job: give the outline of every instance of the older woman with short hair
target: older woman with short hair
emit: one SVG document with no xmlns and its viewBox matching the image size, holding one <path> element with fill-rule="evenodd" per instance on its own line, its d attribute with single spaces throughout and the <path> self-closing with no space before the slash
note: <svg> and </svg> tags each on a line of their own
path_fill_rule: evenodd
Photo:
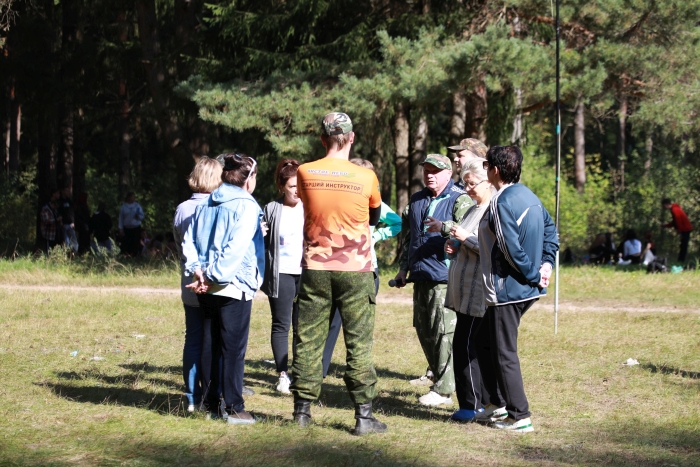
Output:
<svg viewBox="0 0 700 467">
<path fill-rule="evenodd" d="M 482 273 L 480 265 L 478 232 L 480 220 L 488 208 L 492 196 L 493 188 L 483 167 L 483 159 L 474 159 L 462 168 L 461 176 L 466 192 L 476 203 L 467 212 L 462 222 L 451 229 L 450 237 L 445 246 L 445 252 L 453 257 L 448 273 L 448 283 L 444 307 L 457 311 L 457 320 L 453 343 L 453 356 L 457 396 L 460 408 L 451 416 L 454 421 L 472 421 L 478 412 L 483 408 L 480 369 L 477 359 L 476 333 L 486 310 L 483 296 Z"/>
<path fill-rule="evenodd" d="M 248 338 L 253 298 L 262 281 L 265 260 L 261 222 L 263 213 L 252 193 L 256 186 L 257 164 L 253 158 L 239 154 L 225 154 L 222 176 L 223 184 L 211 193 L 206 202 L 197 206 L 193 221 L 185 235 L 183 243 L 183 253 L 186 258 L 185 273 L 193 277 L 193 282 L 187 286 L 197 293 L 200 306 L 211 314 L 212 354 L 211 389 L 221 387 L 222 399 L 220 404 L 218 391 L 209 390 L 208 394 L 209 408 L 212 419 L 226 419 L 229 424 L 255 424 L 255 418 L 245 410 L 243 395 L 244 362 Z M 221 376 L 217 369 L 221 358 Z"/>
<path fill-rule="evenodd" d="M 207 199 L 210 193 L 221 185 L 222 165 L 214 159 L 204 156 L 199 159 L 188 179 L 189 186 L 193 193 L 190 199 L 186 200 L 177 207 L 174 218 L 173 227 L 173 234 L 175 243 L 181 263 L 181 297 L 185 312 L 185 341 L 183 349 L 183 377 L 185 385 L 185 394 L 188 400 L 188 412 L 193 412 L 202 407 L 204 389 L 209 381 L 207 365 L 210 365 L 211 350 L 204 348 L 204 337 L 208 330 L 210 320 L 205 318 L 201 312 L 197 296 L 193 291 L 186 287 L 191 283 L 191 278 L 184 274 L 185 264 L 185 258 L 182 252 L 182 242 L 186 232 L 192 220 L 197 206 Z M 207 355 L 203 360 L 202 356 L 204 351 Z"/>
</svg>

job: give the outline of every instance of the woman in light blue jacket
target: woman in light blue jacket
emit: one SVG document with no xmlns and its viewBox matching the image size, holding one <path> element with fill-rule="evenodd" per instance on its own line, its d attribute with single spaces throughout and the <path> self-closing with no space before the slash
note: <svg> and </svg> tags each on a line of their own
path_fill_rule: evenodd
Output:
<svg viewBox="0 0 700 467">
<path fill-rule="evenodd" d="M 212 418 L 226 419 L 229 424 L 252 424 L 256 421 L 245 409 L 242 395 L 243 385 L 244 361 L 247 345 L 253 296 L 261 284 L 264 271 L 264 255 L 263 232 L 261 227 L 262 211 L 256 200 L 251 195 L 256 185 L 257 163 L 252 157 L 236 154 L 225 154 L 222 178 L 223 184 L 212 192 L 208 200 L 196 208 L 194 219 L 186 233 L 183 242 L 183 253 L 186 259 L 185 274 L 193 276 L 193 282 L 188 287 L 197 292 L 200 307 L 211 314 L 212 354 L 211 388 L 221 387 L 223 399 L 220 404 L 217 391 L 209 391 L 208 398 Z M 219 372 L 214 363 L 219 361 L 221 356 L 221 380 L 219 383 Z"/>
</svg>

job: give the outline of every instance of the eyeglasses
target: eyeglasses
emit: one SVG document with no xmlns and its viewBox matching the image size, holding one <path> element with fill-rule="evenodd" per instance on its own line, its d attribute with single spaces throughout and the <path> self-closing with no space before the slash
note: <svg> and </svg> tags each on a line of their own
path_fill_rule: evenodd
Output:
<svg viewBox="0 0 700 467">
<path fill-rule="evenodd" d="M 472 189 L 473 189 L 477 186 L 487 181 L 488 180 L 483 180 L 480 182 L 475 184 L 471 183 L 465 183 L 465 188 Z"/>
</svg>

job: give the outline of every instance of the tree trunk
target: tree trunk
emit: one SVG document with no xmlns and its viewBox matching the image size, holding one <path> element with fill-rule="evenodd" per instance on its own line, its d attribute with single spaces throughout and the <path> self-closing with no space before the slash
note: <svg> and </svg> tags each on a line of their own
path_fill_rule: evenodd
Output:
<svg viewBox="0 0 700 467">
<path fill-rule="evenodd" d="M 41 239 L 40 226 L 40 218 L 39 214 L 41 209 L 48 201 L 52 192 L 58 188 L 56 177 L 56 157 L 55 148 L 53 143 L 54 139 L 53 123 L 54 119 L 49 109 L 44 107 L 39 110 L 37 117 L 37 138 L 38 136 L 37 149 L 38 154 L 37 167 L 38 200 L 36 213 L 37 217 L 36 230 L 37 248 Z"/>
<path fill-rule="evenodd" d="M 8 118 L 9 120 L 9 134 L 7 140 L 7 165 L 8 173 L 17 173 L 20 168 L 20 151 L 21 129 L 21 105 L 17 93 L 16 85 L 13 78 L 10 90 L 8 106 L 9 110 Z"/>
<path fill-rule="evenodd" d="M 59 108 L 60 144 L 58 158 L 58 181 L 61 188 L 69 188 L 72 196 L 73 187 L 74 143 L 74 102 L 73 95 L 78 75 L 78 67 L 76 61 L 76 46 L 78 39 L 78 30 L 79 6 L 77 0 L 63 0 L 61 4 L 62 8 L 62 37 L 61 52 L 63 57 L 60 74 L 61 78 L 63 98 Z"/>
<path fill-rule="evenodd" d="M 585 190 L 586 178 L 585 155 L 585 106 L 580 96 L 576 110 L 574 125 L 575 153 L 575 187 L 580 194 Z"/>
<path fill-rule="evenodd" d="M 173 158 L 176 168 L 176 175 L 178 187 L 178 196 L 181 201 L 189 198 L 190 194 L 187 179 L 193 165 L 194 159 L 187 149 L 187 145 L 183 140 L 183 134 L 177 119 L 175 112 L 171 112 L 171 107 L 168 99 L 165 81 L 166 73 L 160 61 L 161 49 L 156 15 L 155 0 L 136 0 L 136 7 L 138 14 L 139 33 L 143 58 L 143 63 L 150 92 L 156 112 L 156 118 L 169 155 Z"/>
<path fill-rule="evenodd" d="M 118 191 L 120 200 L 124 199 L 130 187 L 131 182 L 130 157 L 130 143 L 131 137 L 129 129 L 130 111 L 130 105 L 127 87 L 126 77 L 128 64 L 125 59 L 122 64 L 121 74 L 118 85 L 119 116 L 118 125 L 118 156 L 119 164 Z M 129 29 L 129 25 L 125 11 L 119 11 L 118 16 L 119 29 L 118 36 L 123 47 L 127 47 Z"/>
<path fill-rule="evenodd" d="M 86 185 L 85 180 L 87 168 L 84 155 L 84 145 L 85 137 L 84 126 L 82 123 L 82 109 L 77 109 L 74 120 L 73 163 L 73 193 L 76 195 L 86 192 Z"/>
<path fill-rule="evenodd" d="M 511 137 L 511 144 L 520 144 L 522 137 L 523 130 L 522 117 L 522 89 L 519 88 L 515 90 L 515 98 L 516 114 L 514 118 L 513 125 L 513 131 Z"/>
<path fill-rule="evenodd" d="M 389 205 L 391 200 L 392 178 L 392 168 L 391 164 L 387 163 L 386 158 L 384 140 L 384 133 L 381 131 L 377 131 L 375 135 L 370 159 L 374 166 L 376 174 L 380 183 L 380 190 L 383 202 Z"/>
<path fill-rule="evenodd" d="M 450 145 L 458 145 L 464 137 L 466 129 L 466 123 L 467 113 L 466 104 L 467 106 L 466 97 L 463 89 L 460 89 L 452 94 L 452 111 L 449 141 Z"/>
<path fill-rule="evenodd" d="M 624 191 L 625 187 L 625 173 L 626 151 L 626 123 L 628 108 L 628 96 L 623 94 L 621 97 L 619 115 L 619 124 L 617 138 L 618 165 L 619 171 L 619 191 Z"/>
<path fill-rule="evenodd" d="M 410 129 L 407 114 L 402 103 L 396 104 L 393 126 L 393 134 L 395 154 L 394 158 L 397 212 L 401 213 L 408 204 L 409 200 L 409 151 Z"/>
<path fill-rule="evenodd" d="M 465 133 L 467 137 L 474 138 L 486 143 L 485 124 L 487 116 L 487 92 L 483 74 L 472 91 L 467 97 L 467 108 L 469 111 L 467 116 Z"/>
<path fill-rule="evenodd" d="M 410 164 L 411 177 L 410 182 L 410 195 L 423 189 L 423 168 L 419 164 L 426 158 L 426 152 L 428 132 L 428 128 L 427 119 L 424 113 L 421 113 L 417 119 L 413 137 L 413 146 L 411 151 Z"/>
<path fill-rule="evenodd" d="M 652 135 L 648 135 L 646 142 L 647 157 L 644 164 L 645 176 L 647 178 L 650 174 L 652 162 L 653 144 L 653 139 Z"/>
</svg>

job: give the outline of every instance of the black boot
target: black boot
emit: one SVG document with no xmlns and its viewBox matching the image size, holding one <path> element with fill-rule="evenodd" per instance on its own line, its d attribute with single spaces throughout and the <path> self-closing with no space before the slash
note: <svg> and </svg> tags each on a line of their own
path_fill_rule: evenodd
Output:
<svg viewBox="0 0 700 467">
<path fill-rule="evenodd" d="M 387 430 L 387 425 L 379 421 L 372 416 L 372 402 L 364 404 L 355 404 L 355 410 L 356 426 L 353 434 L 360 436 L 371 433 L 385 433 Z"/>
<path fill-rule="evenodd" d="M 310 410 L 311 401 L 303 400 L 299 400 L 294 402 L 294 408 L 293 417 L 295 422 L 301 427 L 305 427 L 310 426 L 312 422 Z"/>
</svg>

